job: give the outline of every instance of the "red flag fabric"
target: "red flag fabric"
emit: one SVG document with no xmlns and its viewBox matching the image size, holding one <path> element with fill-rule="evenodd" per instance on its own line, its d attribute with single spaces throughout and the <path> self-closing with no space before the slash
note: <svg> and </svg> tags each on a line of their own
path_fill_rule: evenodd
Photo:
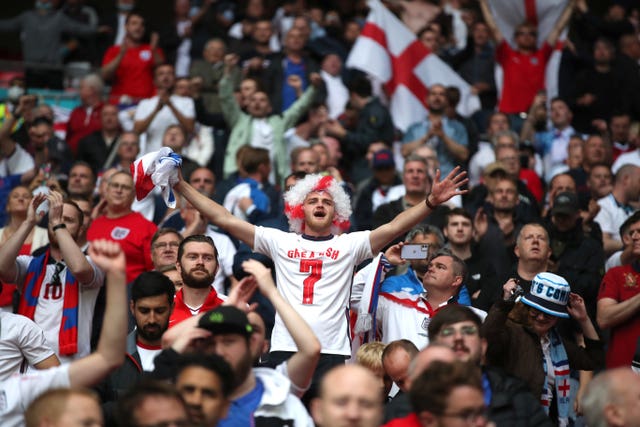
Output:
<svg viewBox="0 0 640 427">
<path fill-rule="evenodd" d="M 461 99 L 457 110 L 463 115 L 468 116 L 480 108 L 479 98 L 471 93 L 470 85 L 465 81 L 448 65 L 424 46 L 407 27 L 378 0 L 371 0 L 369 4 L 370 12 L 361 33 L 353 47 L 346 63 L 347 67 L 359 69 L 383 82 L 390 102 L 390 111 L 396 127 L 404 131 L 413 123 L 424 119 L 427 111 L 426 98 L 430 86 L 438 83 L 447 86 L 457 86 L 461 93 Z"/>
</svg>

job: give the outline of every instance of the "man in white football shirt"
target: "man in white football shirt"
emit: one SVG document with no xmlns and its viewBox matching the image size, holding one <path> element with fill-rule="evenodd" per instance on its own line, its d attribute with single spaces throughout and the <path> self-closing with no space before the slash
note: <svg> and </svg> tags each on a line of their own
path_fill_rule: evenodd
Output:
<svg viewBox="0 0 640 427">
<path fill-rule="evenodd" d="M 268 256 L 274 260 L 278 288 L 286 300 L 305 318 L 321 342 L 322 354 L 314 379 L 319 377 L 332 366 L 340 364 L 351 354 L 348 331 L 348 311 L 350 289 L 354 267 L 374 254 L 395 237 L 406 232 L 418 223 L 438 205 L 465 191 L 457 189 L 466 183 L 465 173 L 456 168 L 441 181 L 438 172 L 426 201 L 404 211 L 391 221 L 371 231 L 340 234 L 342 230 L 348 229 L 351 211 L 349 198 L 340 185 L 331 176 L 309 175 L 297 183 L 285 196 L 285 210 L 293 232 L 288 233 L 270 228 L 255 226 L 234 216 L 223 207 L 198 192 L 181 178 L 175 188 L 213 223 L 259 252 Z M 280 319 L 277 315 L 272 336 L 272 350 L 270 360 L 276 364 L 287 358 L 297 350 L 295 344 Z"/>
</svg>

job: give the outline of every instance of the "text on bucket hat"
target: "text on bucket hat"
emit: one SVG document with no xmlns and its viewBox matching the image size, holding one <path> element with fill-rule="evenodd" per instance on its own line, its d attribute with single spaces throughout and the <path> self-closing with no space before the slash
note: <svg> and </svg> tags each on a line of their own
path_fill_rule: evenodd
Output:
<svg viewBox="0 0 640 427">
<path fill-rule="evenodd" d="M 521 298 L 521 302 L 544 313 L 558 317 L 565 318 L 570 318 L 566 308 L 571 290 L 567 281 L 562 277 L 552 273 L 545 272 L 536 274 L 532 282 L 530 290 Z"/>
</svg>

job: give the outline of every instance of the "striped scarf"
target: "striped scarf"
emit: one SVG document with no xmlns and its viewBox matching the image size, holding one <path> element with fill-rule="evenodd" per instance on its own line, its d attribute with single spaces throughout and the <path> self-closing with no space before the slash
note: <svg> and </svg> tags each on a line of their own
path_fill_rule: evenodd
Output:
<svg viewBox="0 0 640 427">
<path fill-rule="evenodd" d="M 68 268 L 67 270 L 64 283 L 60 285 L 64 287 L 64 293 L 62 319 L 59 334 L 59 349 L 58 354 L 61 356 L 69 356 L 78 352 L 78 318 L 79 296 L 79 287 L 77 281 Z M 50 249 L 48 249 L 41 255 L 33 258 L 28 267 L 23 291 L 19 306 L 18 313 L 27 317 L 33 320 L 41 290 L 42 285 L 47 272 L 47 266 L 50 255 Z M 64 264 L 56 264 L 56 270 L 60 265 L 64 269 Z"/>
<path fill-rule="evenodd" d="M 558 425 L 562 427 L 568 425 L 570 405 L 570 368 L 567 354 L 559 335 L 555 329 L 549 330 L 550 349 L 549 351 L 555 375 L 555 391 L 556 403 L 558 411 Z M 545 380 L 545 387 L 541 401 L 543 408 L 548 415 L 550 407 L 553 403 L 544 397 L 552 395 L 552 390 L 548 390 L 549 386 Z M 547 379 L 547 365 L 543 354 L 543 364 L 545 375 Z"/>
</svg>

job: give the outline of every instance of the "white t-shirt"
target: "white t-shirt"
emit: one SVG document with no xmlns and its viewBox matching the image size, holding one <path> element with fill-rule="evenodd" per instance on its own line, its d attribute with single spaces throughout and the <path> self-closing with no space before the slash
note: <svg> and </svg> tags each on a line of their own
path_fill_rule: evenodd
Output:
<svg viewBox="0 0 640 427">
<path fill-rule="evenodd" d="M 327 89 L 327 105 L 329 112 L 329 117 L 332 119 L 336 119 L 344 112 L 346 105 L 349 100 L 349 92 L 340 75 L 334 76 L 321 69 L 320 74 L 324 81 Z"/>
<path fill-rule="evenodd" d="M 618 204 L 612 194 L 610 194 L 598 200 L 598 205 L 600 206 L 600 210 L 594 219 L 600 226 L 603 233 L 610 233 L 612 240 L 621 241 L 619 230 L 620 227 L 629 216 L 633 213 L 632 209 L 625 210 L 625 208 Z"/>
<path fill-rule="evenodd" d="M 7 158 L 0 158 L 0 176 L 4 177 L 12 175 L 21 175 L 33 169 L 35 165 L 33 157 L 18 144 L 16 144 L 15 149 L 11 156 Z"/>
<path fill-rule="evenodd" d="M 24 316 L 11 313 L 0 312 L 0 381 L 5 380 L 15 373 L 19 372 L 22 362 L 26 359 L 31 366 L 41 362 L 51 356 L 55 354 L 46 341 L 44 334 L 41 328 L 31 320 Z"/>
<path fill-rule="evenodd" d="M 59 352 L 59 336 L 62 317 L 65 290 L 65 286 L 50 286 L 55 269 L 55 264 L 47 264 L 46 274 L 41 286 L 40 293 L 34 315 L 34 322 L 43 329 L 46 340 L 59 357 L 61 363 L 67 363 L 85 356 L 91 353 L 90 345 L 92 322 L 95 304 L 100 289 L 104 281 L 104 272 L 94 264 L 88 256 L 86 257 L 93 269 L 94 273 L 93 280 L 89 283 L 80 283 L 79 294 L 78 321 L 78 336 L 77 340 L 78 351 L 75 355 L 60 357 Z M 21 290 L 25 284 L 28 265 L 34 257 L 24 255 L 18 257 L 16 261 L 17 274 L 14 281 Z M 65 267 L 60 274 L 60 280 L 64 284 L 67 268 Z"/>
<path fill-rule="evenodd" d="M 16 374 L 5 380 L 0 381 L 0 425 L 3 427 L 19 427 L 24 426 L 24 412 L 31 402 L 43 393 L 51 389 L 58 388 L 66 388 L 70 386 L 69 369 L 69 365 L 63 365 L 55 368 L 34 372 L 27 374 Z"/>
<path fill-rule="evenodd" d="M 621 154 L 616 160 L 613 164 L 611 169 L 613 174 L 616 174 L 621 167 L 626 164 L 631 164 L 640 167 L 640 149 L 636 149 L 636 150 L 629 152 Z"/>
<path fill-rule="evenodd" d="M 140 358 L 143 371 L 148 372 L 153 372 L 155 368 L 154 360 L 157 355 L 163 350 L 161 349 L 148 349 L 137 345 L 136 347 Z"/>
<path fill-rule="evenodd" d="M 145 133 L 146 141 L 140 150 L 140 155 L 159 150 L 162 146 L 162 140 L 164 133 L 168 126 L 179 123 L 177 119 L 170 108 L 165 105 L 155 116 Z M 195 109 L 193 101 L 191 98 L 174 95 L 170 95 L 170 99 L 175 108 L 186 118 L 195 118 Z M 158 104 L 159 96 L 154 97 L 142 100 L 138 105 L 135 112 L 134 121 L 144 120 L 154 111 Z"/>
<path fill-rule="evenodd" d="M 254 250 L 268 256 L 274 260 L 278 289 L 283 296 L 309 324 L 321 343 L 322 352 L 328 354 L 351 355 L 348 318 L 349 298 L 354 268 L 364 260 L 373 257 L 369 237 L 370 231 L 348 233 L 322 240 L 310 239 L 294 233 L 287 233 L 271 228 L 255 227 Z M 297 351 L 297 348 L 280 317 L 276 314 L 271 343 L 271 351 Z"/>
<path fill-rule="evenodd" d="M 378 327 L 381 331 L 382 342 L 386 344 L 399 339 L 407 339 L 414 343 L 418 349 L 422 349 L 429 344 L 428 327 L 431 320 L 439 308 L 446 305 L 446 302 L 437 307 L 432 307 L 422 295 L 411 294 L 404 292 L 394 292 L 393 294 L 380 294 L 376 315 L 378 322 Z M 469 306 L 484 322 L 487 312 Z"/>
</svg>

